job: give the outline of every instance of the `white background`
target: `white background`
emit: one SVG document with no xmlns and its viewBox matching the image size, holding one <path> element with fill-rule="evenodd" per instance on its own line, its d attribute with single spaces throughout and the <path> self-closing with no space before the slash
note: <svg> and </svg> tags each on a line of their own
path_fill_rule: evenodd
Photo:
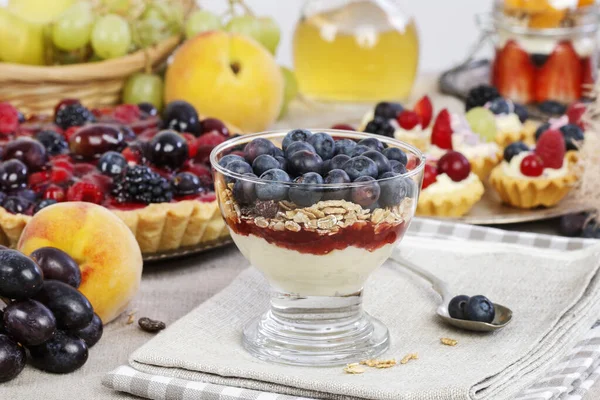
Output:
<svg viewBox="0 0 600 400">
<path fill-rule="evenodd" d="M 474 22 L 475 14 L 489 12 L 492 6 L 492 0 L 397 0 L 407 12 L 415 17 L 420 35 L 421 43 L 419 72 L 431 72 L 444 70 L 460 62 L 477 39 L 479 32 Z M 277 57 L 281 64 L 292 66 L 291 44 L 295 25 L 299 17 L 304 0 L 245 0 L 256 14 L 273 16 L 278 22 L 282 30 L 282 38 Z M 199 0 L 200 5 L 208 9 L 221 12 L 225 10 L 226 0 Z M 320 0 L 325 2 L 329 0 Z"/>
</svg>

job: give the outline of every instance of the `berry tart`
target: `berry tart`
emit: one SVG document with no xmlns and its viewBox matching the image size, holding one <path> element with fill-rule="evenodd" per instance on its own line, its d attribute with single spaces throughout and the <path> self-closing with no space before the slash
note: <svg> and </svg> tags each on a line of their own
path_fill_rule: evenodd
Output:
<svg viewBox="0 0 600 400">
<path fill-rule="evenodd" d="M 431 132 L 430 125 L 433 115 L 433 106 L 428 96 L 424 96 L 415 105 L 412 110 L 406 109 L 399 103 L 385 102 L 379 102 L 373 110 L 368 112 L 363 118 L 360 129 L 365 132 L 396 138 L 397 139 L 413 145 L 423 151 L 428 149 Z"/>
<path fill-rule="evenodd" d="M 359 292 L 367 276 L 388 258 L 396 243 L 404 234 L 415 211 L 424 162 L 422 154 L 415 148 L 387 138 L 377 138 L 363 133 L 338 131 L 314 132 L 302 128 L 291 131 L 252 135 L 236 139 L 216 147 L 211 160 L 215 173 L 215 185 L 223 215 L 230 229 L 233 240 L 247 259 L 264 273 L 279 290 L 309 296 L 342 296 Z M 246 144 L 243 154 L 231 154 L 238 142 Z"/>
<path fill-rule="evenodd" d="M 449 217 L 458 217 L 468 213 L 473 206 L 480 200 L 484 192 L 484 187 L 480 179 L 472 170 L 468 160 L 464 155 L 456 151 L 450 150 L 437 161 L 428 160 L 424 168 L 424 175 L 421 192 L 418 202 L 417 215 L 422 216 Z"/>
<path fill-rule="evenodd" d="M 227 235 L 227 231 L 218 210 L 208 159 L 211 149 L 229 138 L 229 128 L 220 121 L 210 118 L 200 120 L 196 111 L 189 103 L 179 101 L 168 104 L 160 118 L 151 104 L 120 105 L 113 108 L 89 109 L 76 100 L 69 99 L 57 104 L 54 115 L 33 115 L 26 118 L 8 103 L 0 103 L 0 146 L 1 150 L 0 179 L 0 243 L 14 246 L 32 215 L 47 206 L 64 201 L 83 201 L 103 205 L 121 218 L 134 233 L 142 251 L 149 253 L 209 242 Z"/>
<path fill-rule="evenodd" d="M 500 162 L 501 152 L 498 144 L 486 138 L 493 137 L 495 130 L 493 117 L 489 111 L 479 107 L 469 111 L 466 116 L 455 113 L 450 113 L 447 109 L 443 109 L 437 116 L 432 129 L 431 138 L 431 145 L 427 152 L 428 159 L 435 160 L 440 160 L 443 155 L 452 150 L 457 151 L 467 158 L 472 172 L 480 178 L 480 180 L 485 181 L 494 167 Z M 485 126 L 486 118 L 490 123 L 490 117 L 492 122 Z"/>
<path fill-rule="evenodd" d="M 565 143 L 566 156 L 570 162 L 575 163 L 579 161 L 579 150 L 584 142 L 584 127 L 581 120 L 566 114 L 559 118 L 548 120 L 550 121 L 539 126 L 535 133 L 535 142 L 537 142 L 543 134 L 549 130 L 558 130 L 563 136 Z"/>
<path fill-rule="evenodd" d="M 574 186 L 578 180 L 578 165 L 567 156 L 565 139 L 561 130 L 551 129 L 541 133 L 534 150 L 522 142 L 511 143 L 504 151 L 504 161 L 493 170 L 490 177 L 491 185 L 499 195 L 503 202 L 515 207 L 528 209 L 540 206 L 550 207 L 560 202 Z"/>
</svg>

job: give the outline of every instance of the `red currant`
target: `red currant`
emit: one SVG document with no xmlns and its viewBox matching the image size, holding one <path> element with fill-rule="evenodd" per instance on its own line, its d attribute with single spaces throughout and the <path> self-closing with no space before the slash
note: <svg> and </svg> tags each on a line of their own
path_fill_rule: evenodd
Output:
<svg viewBox="0 0 600 400">
<path fill-rule="evenodd" d="M 534 154 L 530 154 L 521 160 L 520 170 L 523 175 L 530 177 L 538 177 L 542 175 L 544 168 L 543 161 L 538 155 Z"/>
<path fill-rule="evenodd" d="M 434 165 L 428 164 L 427 163 L 424 167 L 424 173 L 422 187 L 423 190 L 427 188 L 430 185 L 436 182 L 438 173 L 437 169 Z"/>
<path fill-rule="evenodd" d="M 458 152 L 454 151 L 449 151 L 441 157 L 438 162 L 438 169 L 439 173 L 446 173 L 454 182 L 459 182 L 467 178 L 471 172 L 471 167 L 469 162 L 466 157 L 462 154 Z"/>
<path fill-rule="evenodd" d="M 60 187 L 56 185 L 51 185 L 47 187 L 43 194 L 43 199 L 52 199 L 58 201 L 56 202 L 61 202 L 65 200 L 65 190 Z"/>
</svg>

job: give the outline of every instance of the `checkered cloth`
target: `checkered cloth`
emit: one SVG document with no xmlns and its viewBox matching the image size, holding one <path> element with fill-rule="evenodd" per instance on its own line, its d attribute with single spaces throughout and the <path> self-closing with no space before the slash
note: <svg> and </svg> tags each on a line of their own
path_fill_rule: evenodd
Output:
<svg viewBox="0 0 600 400">
<path fill-rule="evenodd" d="M 156 400 L 268 400 L 300 400 L 304 398 L 200 382 L 189 381 L 180 379 L 143 373 L 128 366 L 121 366 L 104 377 L 103 384 L 113 389 Z M 542 379 L 521 393 L 516 400 L 549 400 L 556 399 L 581 400 L 588 390 L 600 377 L 600 324 L 596 324 L 562 361 L 548 371 Z M 516 244 L 541 248 L 549 248 L 561 250 L 578 250 L 598 242 L 590 239 L 572 239 L 539 234 L 515 232 L 448 222 L 415 218 L 410 227 L 408 235 L 456 240 L 487 241 Z"/>
</svg>

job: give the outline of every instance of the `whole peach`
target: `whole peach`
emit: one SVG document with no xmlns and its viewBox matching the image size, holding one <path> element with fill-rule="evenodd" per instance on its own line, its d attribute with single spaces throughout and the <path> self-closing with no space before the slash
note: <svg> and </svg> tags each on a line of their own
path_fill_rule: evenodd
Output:
<svg viewBox="0 0 600 400">
<path fill-rule="evenodd" d="M 82 276 L 82 282 L 79 289 L 91 302 L 95 311 L 106 325 L 124 311 L 139 289 L 143 263 L 140 249 L 134 236 L 124 222 L 106 208 L 91 203 L 79 202 L 65 202 L 53 205 L 38 212 L 25 227 L 17 246 L 20 251 L 27 255 L 39 248 L 48 246 L 60 249 L 69 254 L 79 265 Z"/>
</svg>

